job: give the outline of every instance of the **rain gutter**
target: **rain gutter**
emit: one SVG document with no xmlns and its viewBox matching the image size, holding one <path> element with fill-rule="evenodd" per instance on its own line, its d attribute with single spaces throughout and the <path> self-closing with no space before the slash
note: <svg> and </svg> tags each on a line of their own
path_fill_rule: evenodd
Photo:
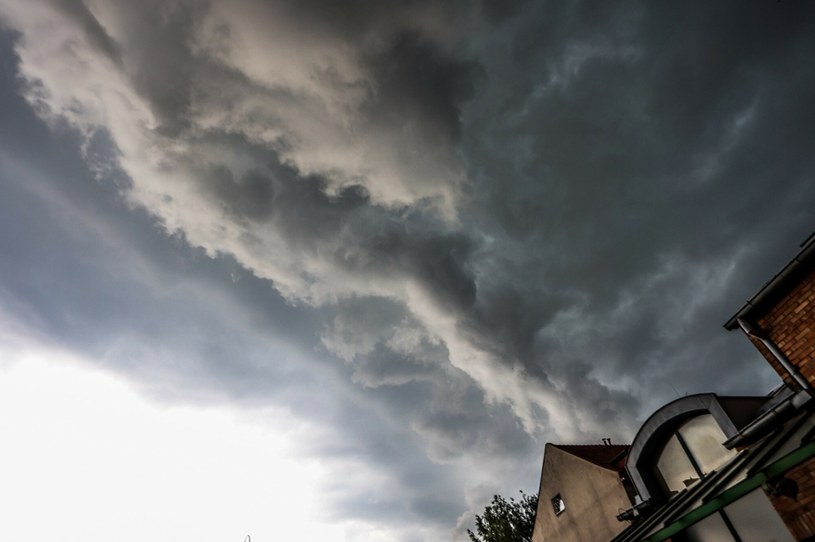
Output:
<svg viewBox="0 0 815 542">
<path fill-rule="evenodd" d="M 764 331 L 744 318 L 740 317 L 735 319 L 739 328 L 749 337 L 757 339 L 762 343 L 799 387 L 799 391 L 773 407 L 723 443 L 726 448 L 731 449 L 753 443 L 768 433 L 773 428 L 793 417 L 799 411 L 812 402 L 814 391 L 805 377 L 801 374 L 775 342 L 769 338 Z"/>
<path fill-rule="evenodd" d="M 801 244 L 802 250 L 778 273 L 772 278 L 751 298 L 740 308 L 738 312 L 725 323 L 724 327 L 729 330 L 733 330 L 739 327 L 738 322 L 740 318 L 746 319 L 759 307 L 772 297 L 787 283 L 788 279 L 800 271 L 803 263 L 815 257 L 815 233 L 813 233 Z"/>
</svg>

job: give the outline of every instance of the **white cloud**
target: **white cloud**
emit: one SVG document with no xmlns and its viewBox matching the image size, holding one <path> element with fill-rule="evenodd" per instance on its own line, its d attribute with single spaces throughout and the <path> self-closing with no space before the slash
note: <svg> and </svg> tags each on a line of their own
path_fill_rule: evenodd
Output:
<svg viewBox="0 0 815 542">
<path fill-rule="evenodd" d="M 247 533 L 257 542 L 276 540 L 394 540 L 377 526 L 358 521 L 329 521 L 323 493 L 338 476 L 335 465 L 304 454 L 298 447 L 313 429 L 283 413 L 268 408 L 254 414 L 229 409 L 155 406 L 135 394 L 125 383 L 89 366 L 83 361 L 59 351 L 3 347 L 0 380 L 0 428 L 4 442 L 0 474 L 0 506 L 5 512 L 0 534 L 3 540 L 20 540 L 30 537 L 67 542 L 110 539 L 124 542 L 152 540 L 242 541 Z M 341 469 L 356 468 L 361 479 L 371 474 L 359 465 L 345 465 Z"/>
</svg>

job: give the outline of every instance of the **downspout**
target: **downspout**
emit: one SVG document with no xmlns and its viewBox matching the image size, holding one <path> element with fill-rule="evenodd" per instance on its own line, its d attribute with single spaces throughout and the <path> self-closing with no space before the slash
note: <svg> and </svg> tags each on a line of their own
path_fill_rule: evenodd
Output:
<svg viewBox="0 0 815 542">
<path fill-rule="evenodd" d="M 725 448 L 730 449 L 753 443 L 762 437 L 779 424 L 788 420 L 813 401 L 813 390 L 809 383 L 780 349 L 761 329 L 742 318 L 738 318 L 737 322 L 742 331 L 750 337 L 758 339 L 768 350 L 800 388 L 797 392 L 776 405 L 724 442 Z"/>
<path fill-rule="evenodd" d="M 742 318 L 737 318 L 737 322 L 742 331 L 750 337 L 758 339 L 765 346 L 781 365 L 793 380 L 797 383 L 801 390 L 810 390 L 812 389 L 805 377 L 799 372 L 787 357 L 780 349 L 761 329 Z"/>
</svg>

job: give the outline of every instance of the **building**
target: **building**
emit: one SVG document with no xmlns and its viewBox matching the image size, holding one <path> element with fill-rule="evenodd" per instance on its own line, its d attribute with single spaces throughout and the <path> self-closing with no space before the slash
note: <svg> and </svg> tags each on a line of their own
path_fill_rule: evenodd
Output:
<svg viewBox="0 0 815 542">
<path fill-rule="evenodd" d="M 783 384 L 766 397 L 726 397 L 711 393 L 686 396 L 661 407 L 645 421 L 630 446 L 546 446 L 545 450 L 533 542 L 724 541 L 761 542 L 815 541 L 815 334 L 815 234 L 802 244 L 800 252 L 724 324 L 727 330 L 742 330 L 781 377 Z"/>
<path fill-rule="evenodd" d="M 630 484 L 624 484 L 624 465 L 630 446 L 609 444 L 599 445 L 546 445 L 542 469 L 542 486 L 539 491 L 539 505 L 534 532 L 533 541 L 552 540 L 575 542 L 582 540 L 591 540 L 598 536 L 609 539 L 621 531 L 625 526 L 615 519 L 618 511 L 630 507 L 632 497 Z M 541 501 L 544 495 L 548 496 L 546 502 Z M 541 507 L 546 507 L 545 511 L 541 512 Z"/>
<path fill-rule="evenodd" d="M 815 382 L 815 232 L 801 246 L 799 253 L 771 279 L 726 322 L 725 329 L 732 330 L 741 329 L 791 390 L 798 390 L 798 403 L 809 401 Z M 774 505 L 792 532 L 796 540 L 807 540 L 815 536 L 815 459 L 809 459 L 784 474 L 797 486 L 799 494 L 796 499 L 771 497 Z"/>
</svg>

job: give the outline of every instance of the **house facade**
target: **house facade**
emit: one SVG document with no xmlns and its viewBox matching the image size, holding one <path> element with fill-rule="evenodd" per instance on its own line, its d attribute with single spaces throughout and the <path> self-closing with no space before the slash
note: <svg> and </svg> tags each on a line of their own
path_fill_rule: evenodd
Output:
<svg viewBox="0 0 815 542">
<path fill-rule="evenodd" d="M 646 420 L 629 447 L 547 445 L 545 450 L 533 542 L 627 541 L 776 542 L 815 541 L 815 337 L 815 236 L 811 236 L 793 259 L 726 322 L 725 329 L 743 332 L 781 377 L 783 384 L 767 396 L 745 397 L 721 396 L 711 393 L 682 397 L 660 408 Z M 605 455 L 596 452 L 607 447 Z"/>
<path fill-rule="evenodd" d="M 578 542 L 584 540 L 593 540 L 599 536 L 609 540 L 625 527 L 615 519 L 619 509 L 629 508 L 631 500 L 630 487 L 624 484 L 624 465 L 630 447 L 619 445 L 564 445 L 546 444 L 542 472 L 542 486 L 539 491 L 539 506 L 535 524 L 533 542 L 541 542 L 545 540 L 556 540 L 566 542 Z M 546 495 L 546 503 L 541 500 Z"/>
</svg>

